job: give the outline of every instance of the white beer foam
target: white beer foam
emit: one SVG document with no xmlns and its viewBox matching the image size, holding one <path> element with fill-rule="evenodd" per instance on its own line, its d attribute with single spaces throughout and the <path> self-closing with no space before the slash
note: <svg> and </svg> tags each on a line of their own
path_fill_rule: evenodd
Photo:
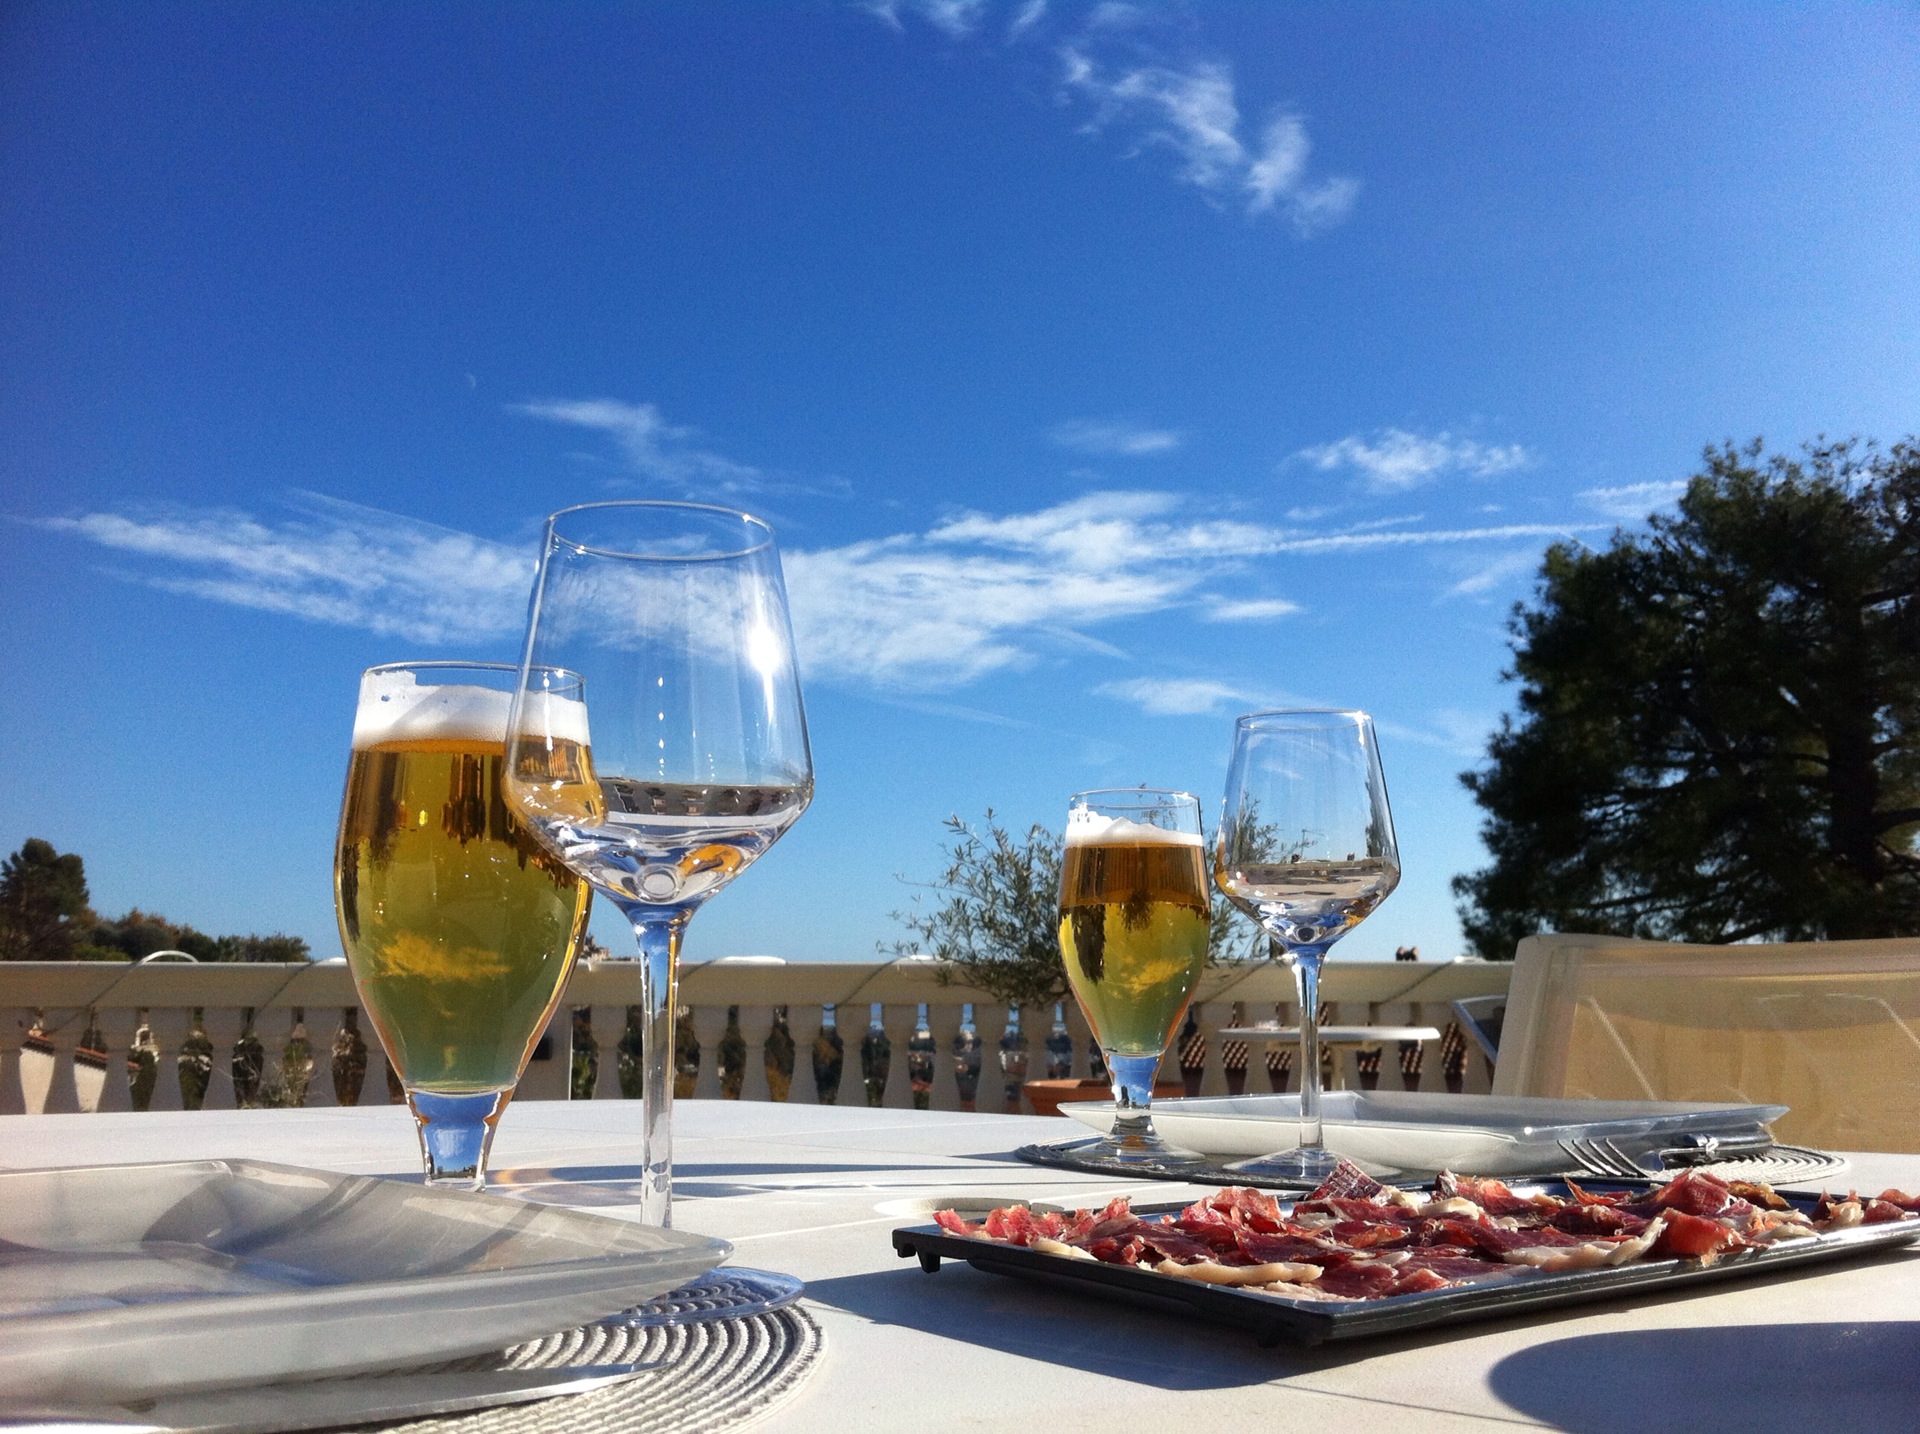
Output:
<svg viewBox="0 0 1920 1434">
<path fill-rule="evenodd" d="M 421 685 L 413 672 L 372 673 L 363 678 L 353 733 L 353 748 L 360 749 L 391 742 L 456 739 L 504 743 L 513 694 L 470 685 Z M 523 705 L 523 731 L 589 745 L 587 711 L 584 702 L 547 693 L 530 693 Z"/>
<path fill-rule="evenodd" d="M 1155 844 L 1199 847 L 1203 844 L 1200 834 L 1168 830 L 1148 823 L 1138 823 L 1126 818 L 1107 817 L 1085 807 L 1076 807 L 1069 812 L 1065 842 L 1069 846 L 1094 845 L 1123 845 L 1134 846 Z"/>
</svg>

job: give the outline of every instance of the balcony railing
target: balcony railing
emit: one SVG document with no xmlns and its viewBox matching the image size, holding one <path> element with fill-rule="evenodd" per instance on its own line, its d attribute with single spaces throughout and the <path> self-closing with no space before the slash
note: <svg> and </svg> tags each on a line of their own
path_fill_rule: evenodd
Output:
<svg viewBox="0 0 1920 1434">
<path fill-rule="evenodd" d="M 0 1113 L 383 1103 L 392 1081 L 342 960 L 295 966 L 0 962 Z M 786 963 L 772 957 L 731 957 L 683 968 L 675 1071 L 679 1096 L 1002 1111 L 1019 1108 L 1023 1080 L 1090 1075 L 1089 1036 L 1075 1006 L 1015 1012 L 973 987 L 941 984 L 942 963 L 926 959 L 857 963 Z M 1325 969 L 1322 990 L 1329 1021 L 1351 1025 L 1429 1025 L 1447 1031 L 1447 1040 L 1422 1047 L 1344 1050 L 1332 1075 L 1339 1084 L 1486 1091 L 1491 1072 L 1452 1027 L 1451 1001 L 1505 992 L 1512 967 L 1503 963 L 1333 963 Z M 619 1099 L 636 1091 L 638 966 L 605 960 L 579 967 L 521 1085 L 518 1099 Z M 1258 963 L 1211 969 L 1202 980 L 1189 1023 L 1161 1070 L 1196 1095 L 1292 1088 L 1291 1047 L 1222 1041 L 1221 1027 L 1293 1016 L 1291 976 L 1279 965 Z"/>
</svg>

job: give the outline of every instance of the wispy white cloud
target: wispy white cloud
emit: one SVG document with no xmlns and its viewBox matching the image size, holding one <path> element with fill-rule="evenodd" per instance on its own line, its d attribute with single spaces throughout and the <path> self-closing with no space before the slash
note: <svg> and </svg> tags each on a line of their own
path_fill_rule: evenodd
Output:
<svg viewBox="0 0 1920 1434">
<path fill-rule="evenodd" d="M 1448 589 L 1443 596 L 1448 598 L 1480 596 L 1503 586 L 1538 569 L 1541 559 L 1537 550 L 1527 549 L 1496 556 L 1475 564 L 1468 575 Z"/>
<path fill-rule="evenodd" d="M 1218 199 L 1237 197 L 1250 215 L 1283 212 L 1303 238 L 1324 231 L 1346 219 L 1360 191 L 1358 180 L 1340 175 L 1309 184 L 1307 174 L 1311 145 L 1302 117 L 1284 112 L 1271 116 L 1255 141 L 1245 139 L 1232 67 L 1219 60 L 1139 61 L 1137 43 L 1126 56 L 1107 60 L 1094 52 L 1098 36 L 1092 30 L 1059 48 L 1065 91 L 1089 102 L 1093 111 L 1084 128 L 1093 133 L 1115 128 L 1132 136 L 1132 153 L 1159 148 L 1176 157 L 1178 177 Z"/>
<path fill-rule="evenodd" d="M 1311 143 L 1301 115 L 1275 109 L 1257 126 L 1245 123 L 1232 67 L 1224 58 L 1193 54 L 1181 17 L 1164 5 L 1105 0 L 1092 4 L 1049 4 L 1047 0 L 1017 0 L 1003 31 L 1008 47 L 1050 53 L 1059 65 L 1061 101 L 1082 108 L 1082 131 L 1120 135 L 1129 158 L 1152 150 L 1172 156 L 1177 177 L 1223 205 L 1232 202 L 1251 216 L 1282 215 L 1303 238 L 1340 224 L 1353 211 L 1360 183 L 1347 176 L 1309 177 Z M 986 0 L 855 0 L 858 5 L 898 31 L 912 14 L 955 41 L 969 38 L 986 28 Z"/>
<path fill-rule="evenodd" d="M 429 645 L 497 641 L 521 631 L 535 562 L 527 551 L 383 511 L 310 494 L 294 494 L 288 504 L 299 516 L 274 524 L 234 511 L 155 510 L 139 514 L 95 513 L 72 519 L 49 519 L 45 526 L 84 538 L 110 550 L 157 562 L 163 566 L 136 575 L 137 579 L 160 589 L 328 624 L 359 628 Z"/>
<path fill-rule="evenodd" d="M 1151 428 L 1116 420 L 1070 419 L 1056 426 L 1048 436 L 1057 445 L 1089 453 L 1128 456 L 1144 456 L 1172 451 L 1180 445 L 1182 435 L 1176 430 Z"/>
<path fill-rule="evenodd" d="M 1347 469 L 1361 475 L 1371 487 L 1381 491 L 1404 491 L 1453 475 L 1484 479 L 1527 466 L 1533 458 L 1522 445 L 1486 445 L 1472 439 L 1457 439 L 1447 432 L 1426 436 L 1390 427 L 1369 436 L 1351 435 L 1332 442 L 1301 449 L 1292 458 L 1324 471 Z"/>
<path fill-rule="evenodd" d="M 1209 600 L 1203 615 L 1211 622 L 1251 622 L 1270 621 L 1297 614 L 1303 610 L 1299 604 L 1285 599 L 1255 599 L 1233 600 L 1214 597 Z"/>
<path fill-rule="evenodd" d="M 903 29 L 902 14 L 914 14 L 952 38 L 963 38 L 973 33 L 979 26 L 987 9 L 986 0 L 860 0 L 861 7 L 897 30 Z M 1044 14 L 1045 2 L 1040 0 L 1039 11 Z M 1029 24 L 1038 20 L 1037 14 Z"/>
<path fill-rule="evenodd" d="M 1188 516 L 1188 501 L 1165 492 L 1095 492 L 1029 513 L 958 513 L 926 529 L 833 547 L 786 551 L 785 562 L 802 662 L 810 676 L 887 690 L 944 694 L 991 673 L 1030 665 L 1051 653 L 1094 651 L 1121 660 L 1128 654 L 1089 629 L 1153 613 L 1187 609 L 1211 621 L 1245 622 L 1279 620 L 1297 609 L 1283 598 L 1221 597 L 1217 580 L 1243 581 L 1261 559 L 1280 555 L 1349 554 L 1414 545 L 1459 545 L 1567 535 L 1559 525 L 1305 533 L 1299 527 Z M 294 495 L 289 516 L 264 518 L 232 511 L 97 512 L 48 524 L 136 562 L 122 577 L 218 602 L 390 634 L 425 644 L 499 643 L 520 632 L 532 570 L 530 551 L 370 508 L 311 495 Z"/>
<path fill-rule="evenodd" d="M 1630 485 L 1589 489 L 1580 493 L 1579 497 L 1597 511 L 1608 517 L 1624 522 L 1634 522 L 1646 518 L 1651 512 L 1671 504 L 1684 494 L 1688 485 L 1684 479 L 1668 482 L 1648 482 Z"/>
<path fill-rule="evenodd" d="M 668 423 L 653 403 L 631 403 L 611 398 L 533 400 L 509 405 L 509 411 L 606 434 L 614 440 L 635 472 L 683 490 L 697 487 L 708 493 L 760 490 L 767 486 L 762 470 L 693 444 L 698 430 Z"/>
<path fill-rule="evenodd" d="M 1405 741 L 1443 751 L 1455 757 L 1470 758 L 1483 755 L 1488 737 L 1497 725 L 1497 718 L 1489 714 L 1468 712 L 1456 709 L 1437 709 L 1430 713 L 1425 724 L 1415 725 L 1380 719 L 1377 724 L 1382 735 L 1393 741 Z"/>
<path fill-rule="evenodd" d="M 1140 677 L 1103 683 L 1093 689 L 1096 694 L 1128 702 L 1149 715 L 1167 716 L 1211 714 L 1229 706 L 1247 707 L 1260 705 L 1260 699 L 1232 685 L 1209 679 Z"/>
</svg>

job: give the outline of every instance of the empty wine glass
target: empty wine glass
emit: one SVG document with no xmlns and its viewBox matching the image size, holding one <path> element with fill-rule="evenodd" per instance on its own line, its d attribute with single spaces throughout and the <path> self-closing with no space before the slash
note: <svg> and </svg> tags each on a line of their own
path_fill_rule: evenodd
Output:
<svg viewBox="0 0 1920 1434">
<path fill-rule="evenodd" d="M 626 914 L 638 937 L 643 1014 L 642 1219 L 661 1226 L 671 1223 L 671 1126 L 676 964 L 682 934 L 692 914 L 770 847 L 812 799 L 813 777 L 783 580 L 771 529 L 757 518 L 725 508 L 676 502 L 611 502 L 564 509 L 549 518 L 510 730 L 507 799 L 544 844 Z M 547 676 L 559 666 L 583 685 L 578 693 L 553 689 Z"/>
<path fill-rule="evenodd" d="M 1316 1184 L 1339 1163 L 1322 1145 L 1318 1017 L 1320 968 L 1329 948 L 1367 917 L 1399 882 L 1400 865 L 1372 718 L 1359 711 L 1276 711 L 1251 714 L 1238 718 L 1214 860 L 1215 885 L 1274 938 L 1295 975 L 1300 1031 L 1301 1122 L 1298 1148 L 1234 1164 L 1230 1169 L 1276 1183 Z"/>
</svg>

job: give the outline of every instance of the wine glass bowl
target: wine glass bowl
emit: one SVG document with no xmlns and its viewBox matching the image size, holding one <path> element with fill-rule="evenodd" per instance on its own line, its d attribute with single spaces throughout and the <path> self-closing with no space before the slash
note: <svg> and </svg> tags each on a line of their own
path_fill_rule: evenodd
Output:
<svg viewBox="0 0 1920 1434">
<path fill-rule="evenodd" d="M 1330 948 L 1375 910 L 1400 881 L 1400 862 L 1372 718 L 1356 711 L 1283 711 L 1250 714 L 1237 719 L 1223 811 L 1215 842 L 1214 879 L 1221 892 L 1276 940 L 1295 975 L 1300 1014 L 1301 1134 L 1298 1148 L 1229 1167 L 1250 1176 L 1288 1183 L 1316 1183 L 1338 1163 L 1321 1146 L 1319 1047 L 1317 1025 L 1319 968 Z"/>
<path fill-rule="evenodd" d="M 672 1055 L 677 953 L 690 916 L 764 853 L 799 817 L 813 796 L 812 766 L 779 557 L 768 524 L 742 512 L 702 504 L 639 501 L 590 504 L 557 511 L 548 520 L 512 721 L 506 798 L 549 850 L 616 904 L 634 927 L 639 946 L 644 1043 L 641 1216 L 651 1223 L 670 1224 Z M 556 686 L 549 673 L 578 674 L 578 689 Z"/>
</svg>

